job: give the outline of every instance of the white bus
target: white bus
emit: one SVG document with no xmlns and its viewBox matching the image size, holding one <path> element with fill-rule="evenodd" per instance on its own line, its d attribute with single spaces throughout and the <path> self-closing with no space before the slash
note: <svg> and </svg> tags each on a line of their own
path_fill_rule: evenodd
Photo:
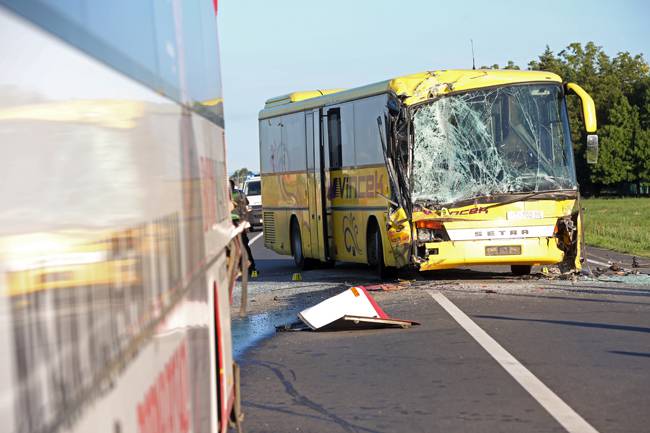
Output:
<svg viewBox="0 0 650 433">
<path fill-rule="evenodd" d="M 216 0 L 108 1 L 0 0 L 0 185 L 0 416 L 3 432 L 23 433 L 40 432 L 226 432 L 236 404 L 236 384 L 230 336 L 230 294 L 237 270 L 237 240 L 229 215 L 216 11 Z"/>
</svg>

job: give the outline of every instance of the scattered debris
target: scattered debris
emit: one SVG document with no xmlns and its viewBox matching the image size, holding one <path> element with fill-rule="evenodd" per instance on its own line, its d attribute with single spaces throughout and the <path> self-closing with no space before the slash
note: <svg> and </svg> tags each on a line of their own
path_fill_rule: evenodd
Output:
<svg viewBox="0 0 650 433">
<path fill-rule="evenodd" d="M 369 329 L 392 327 L 407 328 L 420 323 L 412 321 L 392 318 L 385 313 L 364 286 L 356 286 L 325 300 L 316 305 L 301 311 L 297 316 L 303 321 L 276 327 L 276 331 L 300 331 L 304 330 L 323 331 Z"/>
<path fill-rule="evenodd" d="M 483 292 L 489 294 L 497 294 L 498 292 L 494 290 L 490 289 L 484 289 Z"/>
<path fill-rule="evenodd" d="M 546 276 L 550 275 L 549 274 L 549 270 L 547 266 L 543 266 L 545 267 L 542 267 L 541 272 L 543 274 Z"/>
<path fill-rule="evenodd" d="M 615 272 L 619 272 L 623 269 L 620 263 L 618 262 L 614 262 L 610 265 L 609 269 Z"/>
<path fill-rule="evenodd" d="M 377 291 L 397 291 L 406 289 L 411 287 L 415 280 L 404 280 L 398 279 L 397 283 L 385 283 L 366 287 L 366 290 L 370 292 Z"/>
</svg>

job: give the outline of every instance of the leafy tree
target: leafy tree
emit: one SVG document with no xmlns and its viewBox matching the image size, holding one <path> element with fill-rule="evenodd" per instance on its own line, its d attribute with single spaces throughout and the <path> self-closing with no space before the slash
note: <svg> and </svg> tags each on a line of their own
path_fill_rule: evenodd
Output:
<svg viewBox="0 0 650 433">
<path fill-rule="evenodd" d="M 601 146 L 599 160 L 592 173 L 592 179 L 605 185 L 614 185 L 637 180 L 634 171 L 635 145 L 636 137 L 639 126 L 638 109 L 630 105 L 626 97 L 621 95 L 610 111 L 610 123 L 601 128 Z"/>
<path fill-rule="evenodd" d="M 596 107 L 602 146 L 600 162 L 595 168 L 588 166 L 584 158 L 584 150 L 585 134 L 579 97 L 566 98 L 569 112 L 569 119 L 576 156 L 576 163 L 578 178 L 581 187 L 589 189 L 626 182 L 636 182 L 639 187 L 642 182 L 650 181 L 649 173 L 645 167 L 647 159 L 647 132 L 650 128 L 650 69 L 642 55 L 632 55 L 627 52 L 618 53 L 614 58 L 610 58 L 601 47 L 589 41 L 587 44 L 573 43 L 555 55 L 548 45 L 545 50 L 539 57 L 528 64 L 529 69 L 550 71 L 558 74 L 566 81 L 572 81 L 578 83 L 593 97 Z"/>
<path fill-rule="evenodd" d="M 244 167 L 234 171 L 230 178 L 232 180 L 238 185 L 241 185 L 246 178 L 251 174 L 253 174 L 253 172 Z"/>
</svg>

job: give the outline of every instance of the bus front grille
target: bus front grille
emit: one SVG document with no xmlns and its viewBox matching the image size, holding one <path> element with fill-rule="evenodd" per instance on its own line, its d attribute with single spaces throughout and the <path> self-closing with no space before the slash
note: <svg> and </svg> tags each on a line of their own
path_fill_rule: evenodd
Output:
<svg viewBox="0 0 650 433">
<path fill-rule="evenodd" d="M 275 235 L 275 227 L 274 212 L 263 212 L 264 239 L 266 244 L 271 244 L 275 243 L 276 236 Z"/>
</svg>

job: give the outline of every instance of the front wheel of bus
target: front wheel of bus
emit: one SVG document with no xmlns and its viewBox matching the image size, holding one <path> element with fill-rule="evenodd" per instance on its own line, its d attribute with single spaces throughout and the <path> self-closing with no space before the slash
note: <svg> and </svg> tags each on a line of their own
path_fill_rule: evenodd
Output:
<svg viewBox="0 0 650 433">
<path fill-rule="evenodd" d="M 368 264 L 377 276 L 381 279 L 385 278 L 388 273 L 384 261 L 381 233 L 377 227 L 375 226 L 370 233 L 368 237 L 367 255 L 368 259 Z"/>
<path fill-rule="evenodd" d="M 512 274 L 518 276 L 529 275 L 531 272 L 532 266 L 530 265 L 511 265 L 511 270 Z"/>
<path fill-rule="evenodd" d="M 305 264 L 305 260 L 303 251 L 302 244 L 300 229 L 298 223 L 294 220 L 291 224 L 291 250 L 295 265 L 300 269 L 304 268 Z"/>
</svg>

